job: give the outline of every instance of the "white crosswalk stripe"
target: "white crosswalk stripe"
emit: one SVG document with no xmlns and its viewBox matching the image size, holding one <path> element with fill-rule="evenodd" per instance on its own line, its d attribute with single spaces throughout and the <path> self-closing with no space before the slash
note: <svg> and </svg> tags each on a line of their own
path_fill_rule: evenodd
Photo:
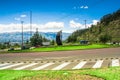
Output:
<svg viewBox="0 0 120 80">
<path fill-rule="evenodd" d="M 53 70 L 59 70 L 63 68 L 69 64 L 71 63 L 69 62 L 65 63 L 64 63 L 52 69 Z"/>
<path fill-rule="evenodd" d="M 49 66 L 55 64 L 53 63 L 49 63 L 45 64 L 36 68 L 32 69 L 33 70 L 40 70 L 45 68 Z"/>
<path fill-rule="evenodd" d="M 55 70 L 70 69 L 74 69 L 89 68 L 87 67 L 92 68 L 101 68 L 101 66 L 106 67 L 108 67 L 109 65 L 109 64 L 110 61 L 104 60 L 99 60 L 95 62 L 94 61 L 90 62 L 92 61 L 82 61 L 78 63 L 78 62 L 73 63 L 71 62 L 57 63 L 52 63 L 54 62 L 48 63 L 44 63 L 46 64 L 40 63 L 28 63 L 30 64 L 26 63 L 28 64 L 24 63 L 2 63 L 4 64 L 0 63 L 0 70 L 6 69 L 17 70 L 26 70 L 24 69 L 31 70 Z M 113 66 L 113 67 L 116 66 L 120 66 L 120 59 L 112 59 L 110 64 L 112 64 L 109 66 Z M 93 64 L 94 63 L 96 64 Z"/>
<path fill-rule="evenodd" d="M 20 70 L 33 66 L 39 63 L 31 63 L 31 64 L 20 67 L 13 69 L 16 70 Z"/>
<path fill-rule="evenodd" d="M 83 67 L 87 62 L 85 61 L 80 62 L 78 65 L 77 65 L 71 69 L 79 69 Z"/>
<path fill-rule="evenodd" d="M 102 66 L 103 60 L 98 60 L 92 68 L 100 68 Z"/>
<path fill-rule="evenodd" d="M 112 64 L 113 68 L 115 66 L 120 66 L 119 61 L 119 59 L 116 59 L 112 60 Z"/>
<path fill-rule="evenodd" d="M 0 64 L 0 67 L 10 64 L 8 63 L 3 63 L 5 64 Z"/>
<path fill-rule="evenodd" d="M 0 70 L 5 69 L 6 69 L 16 66 L 23 64 L 24 63 L 19 63 L 15 64 L 11 64 L 4 67 L 0 68 Z"/>
</svg>

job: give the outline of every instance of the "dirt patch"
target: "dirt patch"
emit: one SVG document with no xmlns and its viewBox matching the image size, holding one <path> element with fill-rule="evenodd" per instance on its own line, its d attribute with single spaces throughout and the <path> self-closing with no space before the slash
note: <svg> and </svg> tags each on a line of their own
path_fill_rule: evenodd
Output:
<svg viewBox="0 0 120 80">
<path fill-rule="evenodd" d="M 14 79 L 17 80 L 104 80 L 104 79 L 91 76 L 87 75 L 82 75 L 75 74 L 68 76 L 62 75 L 64 76 L 55 76 L 57 77 L 49 76 L 50 77 L 44 76 L 36 76 L 28 77 L 30 76 L 26 77 L 22 77 L 18 79 Z"/>
</svg>

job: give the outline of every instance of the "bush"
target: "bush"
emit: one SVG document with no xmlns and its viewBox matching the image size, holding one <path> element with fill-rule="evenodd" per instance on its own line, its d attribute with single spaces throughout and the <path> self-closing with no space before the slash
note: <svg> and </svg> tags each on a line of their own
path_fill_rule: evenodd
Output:
<svg viewBox="0 0 120 80">
<path fill-rule="evenodd" d="M 106 34 L 102 35 L 99 37 L 100 42 L 105 43 L 109 41 L 111 41 L 112 37 L 110 35 Z"/>
</svg>

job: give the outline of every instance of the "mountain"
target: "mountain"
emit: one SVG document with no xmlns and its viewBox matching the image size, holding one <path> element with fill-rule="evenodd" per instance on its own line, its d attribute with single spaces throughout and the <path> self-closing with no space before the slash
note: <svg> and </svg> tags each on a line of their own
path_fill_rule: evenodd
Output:
<svg viewBox="0 0 120 80">
<path fill-rule="evenodd" d="M 92 42 L 98 42 L 100 41 L 100 37 L 104 35 L 106 36 L 106 35 L 110 37 L 111 37 L 110 42 L 120 42 L 120 9 L 118 10 L 117 11 L 110 14 L 108 14 L 104 16 L 99 20 L 101 21 L 96 24 L 98 25 L 93 25 L 89 28 L 80 30 L 78 30 L 72 33 L 67 39 L 68 42 L 74 42 L 82 40 L 88 40 Z"/>
<path fill-rule="evenodd" d="M 7 41 L 14 42 L 21 42 L 22 41 L 21 36 L 22 38 L 22 33 L 20 32 L 13 32 L 9 33 L 0 33 L 0 42 L 9 42 Z M 50 40 L 57 38 L 56 37 L 56 33 L 52 32 L 48 32 L 44 33 L 45 32 L 40 32 L 40 34 L 44 37 L 45 37 Z M 30 37 L 30 32 L 24 32 L 23 35 L 24 41 L 25 41 L 29 40 L 31 36 Z M 62 40 L 63 40 L 67 39 L 70 34 L 71 33 L 64 33 L 63 31 L 62 36 Z M 33 32 L 32 32 L 33 34 L 35 33 Z"/>
</svg>

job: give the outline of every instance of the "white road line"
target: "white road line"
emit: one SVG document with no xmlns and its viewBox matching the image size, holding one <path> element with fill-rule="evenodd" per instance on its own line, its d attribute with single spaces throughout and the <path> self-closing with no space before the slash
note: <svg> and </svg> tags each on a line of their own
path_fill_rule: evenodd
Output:
<svg viewBox="0 0 120 80">
<path fill-rule="evenodd" d="M 100 68 L 102 66 L 103 60 L 98 60 L 92 68 Z"/>
<path fill-rule="evenodd" d="M 83 61 L 81 62 L 71 69 L 79 69 L 83 67 L 87 62 L 85 61 Z"/>
<path fill-rule="evenodd" d="M 59 70 L 63 68 L 69 64 L 71 63 L 69 62 L 65 63 L 64 63 L 52 69 L 53 70 Z"/>
<path fill-rule="evenodd" d="M 45 68 L 49 66 L 55 64 L 53 63 L 49 63 L 45 64 L 36 68 L 32 69 L 33 70 L 40 70 Z"/>
<path fill-rule="evenodd" d="M 20 67 L 13 69 L 15 70 L 20 70 L 33 66 L 39 63 L 33 63 Z"/>
<path fill-rule="evenodd" d="M 23 64 L 24 63 L 18 63 L 16 64 L 11 64 L 5 67 L 0 68 L 0 70 L 10 68 L 16 66 Z"/>
<path fill-rule="evenodd" d="M 120 66 L 119 61 L 119 59 L 116 59 L 112 60 L 112 66 Z"/>
<path fill-rule="evenodd" d="M 0 67 L 3 66 L 10 64 L 8 63 L 3 63 L 5 64 L 0 64 Z"/>
</svg>

